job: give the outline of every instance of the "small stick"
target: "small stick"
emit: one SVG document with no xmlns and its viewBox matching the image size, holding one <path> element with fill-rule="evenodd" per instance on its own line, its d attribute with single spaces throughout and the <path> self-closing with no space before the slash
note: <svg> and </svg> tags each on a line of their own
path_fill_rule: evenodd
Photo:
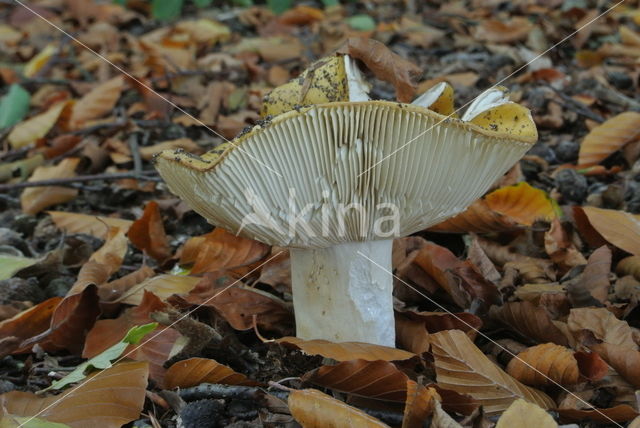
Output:
<svg viewBox="0 0 640 428">
<path fill-rule="evenodd" d="M 27 182 L 0 184 L 0 192 L 31 187 L 61 186 L 77 183 L 101 180 L 114 180 L 132 178 L 147 181 L 160 181 L 160 179 L 155 171 L 145 171 L 142 176 L 132 172 L 122 173 L 111 173 L 88 175 L 44 180 Z"/>
</svg>

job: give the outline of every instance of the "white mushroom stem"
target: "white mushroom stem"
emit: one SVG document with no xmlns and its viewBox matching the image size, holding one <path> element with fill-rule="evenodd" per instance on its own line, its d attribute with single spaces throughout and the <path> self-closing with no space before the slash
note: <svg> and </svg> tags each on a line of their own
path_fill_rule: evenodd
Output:
<svg viewBox="0 0 640 428">
<path fill-rule="evenodd" d="M 293 297 L 295 313 L 297 336 L 304 339 L 323 339 L 335 342 L 356 341 L 395 347 L 394 317 L 392 292 L 393 288 L 393 278 L 391 274 L 392 245 L 393 239 L 373 241 L 345 243 L 322 249 L 291 249 L 291 262 Z"/>
</svg>

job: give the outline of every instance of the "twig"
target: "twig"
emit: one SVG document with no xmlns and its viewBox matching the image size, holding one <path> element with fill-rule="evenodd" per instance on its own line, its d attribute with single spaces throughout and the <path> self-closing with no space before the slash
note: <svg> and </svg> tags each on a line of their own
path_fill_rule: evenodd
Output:
<svg viewBox="0 0 640 428">
<path fill-rule="evenodd" d="M 596 97 L 617 105 L 621 106 L 624 110 L 640 111 L 640 102 L 621 93 L 617 91 L 612 88 L 607 88 L 603 86 L 597 86 L 594 92 Z"/>
<path fill-rule="evenodd" d="M 551 89 L 565 102 L 562 106 L 571 110 L 583 116 L 600 123 L 604 122 L 605 120 L 603 117 L 592 111 L 583 103 L 572 98 L 568 95 L 555 88 L 551 85 L 545 85 Z"/>
<path fill-rule="evenodd" d="M 131 178 L 138 179 L 145 181 L 161 181 L 156 172 L 154 171 L 143 171 L 141 176 L 131 172 L 123 173 L 111 173 L 88 175 L 64 178 L 51 179 L 45 180 L 26 182 L 0 184 L 0 192 L 31 187 L 61 186 L 77 183 L 102 180 L 103 181 L 125 179 Z"/>
<path fill-rule="evenodd" d="M 134 173 L 138 178 L 142 173 L 142 161 L 140 155 L 138 141 L 138 134 L 134 132 L 129 136 L 128 141 L 129 146 L 133 159 L 134 169 Z"/>
</svg>

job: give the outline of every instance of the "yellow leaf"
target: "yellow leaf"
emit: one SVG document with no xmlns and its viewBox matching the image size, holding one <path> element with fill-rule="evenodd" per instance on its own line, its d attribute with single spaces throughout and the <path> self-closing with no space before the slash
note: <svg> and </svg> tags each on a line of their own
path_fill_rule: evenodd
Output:
<svg viewBox="0 0 640 428">
<path fill-rule="evenodd" d="M 58 120 L 67 102 L 62 102 L 54 105 L 45 112 L 28 119 L 15 126 L 7 138 L 14 149 L 17 149 L 33 143 L 37 140 L 43 137 L 48 133 Z"/>
<path fill-rule="evenodd" d="M 292 415 L 296 421 L 300 423 L 304 428 L 341 428 L 345 427 L 362 428 L 384 428 L 388 426 L 377 419 L 369 415 L 358 409 L 352 407 L 317 390 L 310 389 L 292 391 L 289 395 L 288 400 L 288 405 Z"/>
<path fill-rule="evenodd" d="M 77 189 L 67 187 L 55 186 L 27 187 L 22 193 L 20 199 L 23 212 L 33 215 L 50 206 L 67 202 L 75 198 L 78 192 Z M 76 175 L 75 170 L 80 160 L 79 158 L 66 158 L 55 166 L 44 166 L 38 167 L 28 181 L 37 181 L 51 179 L 72 177 Z"/>
<path fill-rule="evenodd" d="M 544 191 L 534 188 L 524 181 L 515 185 L 501 188 L 485 196 L 485 200 L 490 209 L 516 220 L 523 225 L 531 225 L 536 219 L 551 220 L 555 217 L 555 211 L 554 206 L 550 198 Z"/>
<path fill-rule="evenodd" d="M 540 407 L 521 399 L 516 399 L 502 415 L 498 421 L 495 428 L 510 428 L 514 427 L 523 428 L 557 428 L 558 425 L 551 416 Z"/>
<path fill-rule="evenodd" d="M 608 242 L 634 255 L 640 255 L 640 216 L 623 211 L 606 209 L 586 206 L 582 208 L 590 223 Z"/>
<path fill-rule="evenodd" d="M 574 356 L 572 351 L 565 347 L 551 343 L 547 343 L 531 347 L 520 353 L 509 362 L 505 371 L 521 382 L 525 384 L 533 386 L 544 385 L 553 385 L 552 381 L 562 385 L 572 385 L 578 382 L 579 374 L 578 363 Z"/>
<path fill-rule="evenodd" d="M 110 227 L 116 227 L 121 229 L 126 232 L 134 221 L 124 219 L 91 215 L 58 211 L 48 211 L 55 225 L 59 228 L 70 234 L 74 234 L 81 233 L 91 235 L 101 239 L 106 239 Z"/>
<path fill-rule="evenodd" d="M 23 70 L 24 76 L 28 78 L 33 77 L 50 59 L 57 51 L 57 47 L 53 44 L 49 44 L 39 53 L 30 60 L 25 66 Z"/>
<path fill-rule="evenodd" d="M 586 167 L 596 165 L 613 153 L 621 148 L 626 144 L 636 139 L 640 134 L 640 113 L 632 112 L 625 112 L 614 117 L 594 128 L 586 135 L 580 146 L 578 162 L 578 167 Z"/>
</svg>

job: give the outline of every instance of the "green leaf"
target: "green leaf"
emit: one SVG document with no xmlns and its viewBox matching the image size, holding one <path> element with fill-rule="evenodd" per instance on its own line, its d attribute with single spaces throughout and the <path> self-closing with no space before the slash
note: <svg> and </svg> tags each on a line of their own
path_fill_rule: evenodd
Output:
<svg viewBox="0 0 640 428">
<path fill-rule="evenodd" d="M 168 21 L 176 18 L 180 16 L 183 3 L 183 0 L 152 0 L 152 17 L 161 21 Z"/>
<path fill-rule="evenodd" d="M 40 260 L 36 259 L 22 257 L 7 255 L 0 255 L 0 280 L 10 279 L 13 275 L 22 269 L 33 265 Z"/>
<path fill-rule="evenodd" d="M 112 366 L 112 361 L 120 357 L 125 350 L 129 345 L 139 343 L 141 339 L 149 333 L 157 328 L 158 323 L 150 323 L 144 325 L 136 326 L 130 329 L 121 341 L 107 349 L 100 354 L 79 365 L 64 378 L 54 381 L 49 387 L 39 391 L 36 393 L 40 394 L 51 389 L 60 389 L 72 383 L 78 382 L 86 377 L 86 371 L 90 368 L 101 369 L 105 369 Z"/>
<path fill-rule="evenodd" d="M 267 5 L 270 10 L 275 14 L 280 14 L 291 8 L 292 2 L 292 0 L 267 0 Z"/>
<path fill-rule="evenodd" d="M 253 0 L 233 0 L 233 4 L 243 7 L 249 7 L 254 5 Z"/>
<path fill-rule="evenodd" d="M 322 2 L 326 8 L 327 7 L 335 6 L 339 4 L 339 1 L 337 0 L 322 0 Z"/>
<path fill-rule="evenodd" d="M 349 26 L 356 30 L 363 31 L 370 31 L 375 29 L 376 25 L 375 21 L 368 15 L 363 14 L 359 14 L 348 18 L 347 22 Z"/>
<path fill-rule="evenodd" d="M 118 4 L 122 6 L 126 6 L 126 0 L 113 0 L 113 3 Z"/>
<path fill-rule="evenodd" d="M 5 414 L 5 416 L 0 419 L 0 428 L 70 428 L 68 425 L 60 423 L 51 422 L 41 418 L 16 416 Z"/>
<path fill-rule="evenodd" d="M 0 101 L 0 129 L 14 125 L 20 122 L 24 117 L 28 111 L 30 100 L 30 93 L 17 84 L 12 84 L 7 93 Z"/>
<path fill-rule="evenodd" d="M 200 8 L 202 8 L 210 6 L 213 0 L 194 0 L 195 5 Z"/>
</svg>

